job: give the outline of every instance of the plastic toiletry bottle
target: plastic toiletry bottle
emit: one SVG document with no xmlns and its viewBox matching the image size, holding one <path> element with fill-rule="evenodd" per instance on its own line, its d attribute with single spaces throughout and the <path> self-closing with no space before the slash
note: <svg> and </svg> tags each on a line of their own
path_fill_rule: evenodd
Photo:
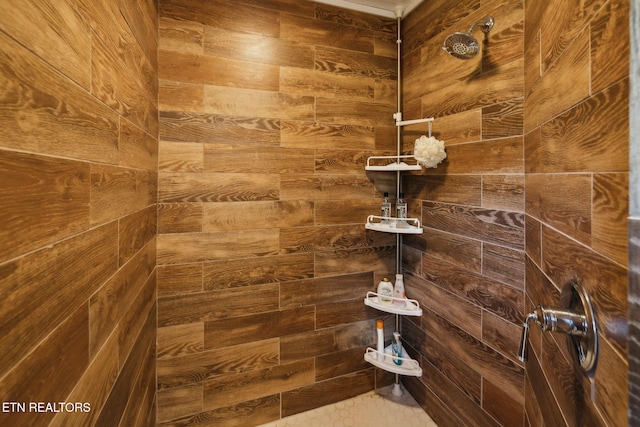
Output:
<svg viewBox="0 0 640 427">
<path fill-rule="evenodd" d="M 399 197 L 396 203 L 396 217 L 398 218 L 397 222 L 397 226 L 400 228 L 405 227 L 407 223 L 403 219 L 407 218 L 407 204 L 404 198 L 404 194 L 399 192 Z"/>
<path fill-rule="evenodd" d="M 388 192 L 384 192 L 384 198 L 382 203 L 381 204 L 381 215 L 383 218 L 380 223 L 388 223 L 391 216 L 391 204 L 388 197 L 389 197 L 389 193 Z"/>
<path fill-rule="evenodd" d="M 393 334 L 392 351 L 392 356 L 398 357 L 402 357 L 403 354 L 401 340 L 401 336 L 399 332 L 394 332 Z M 392 358 L 393 362 L 397 365 L 400 365 L 404 362 L 400 359 Z"/>
<path fill-rule="evenodd" d="M 383 279 L 378 283 L 377 291 L 380 303 L 391 304 L 393 301 L 392 297 L 394 292 L 393 286 L 387 277 L 383 277 Z"/>
<path fill-rule="evenodd" d="M 403 274 L 396 274 L 396 280 L 394 286 L 394 297 L 399 298 L 406 299 L 406 295 L 403 280 Z M 405 301 L 396 299 L 392 301 L 395 305 L 404 306 Z"/>
<path fill-rule="evenodd" d="M 378 319 L 376 322 L 376 331 L 377 357 L 378 361 L 383 362 L 384 360 L 384 323 L 382 319 Z"/>
</svg>

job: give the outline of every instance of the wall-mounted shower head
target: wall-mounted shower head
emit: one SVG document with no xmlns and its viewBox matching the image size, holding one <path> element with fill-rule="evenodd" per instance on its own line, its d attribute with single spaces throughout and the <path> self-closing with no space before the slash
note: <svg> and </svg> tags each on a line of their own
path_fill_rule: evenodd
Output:
<svg viewBox="0 0 640 427">
<path fill-rule="evenodd" d="M 453 56 L 459 59 L 469 59 L 474 57 L 479 52 L 479 46 L 478 42 L 471 33 L 460 32 L 456 32 L 447 37 L 444 42 L 443 49 Z"/>
<path fill-rule="evenodd" d="M 488 16 L 482 21 L 473 24 L 467 32 L 457 32 L 447 37 L 444 42 L 442 49 L 446 51 L 451 55 L 459 59 L 472 59 L 479 51 L 479 46 L 478 42 L 474 37 L 472 33 L 476 26 L 480 26 L 483 33 L 487 34 L 493 27 L 494 23 L 494 19 L 492 16 Z"/>
</svg>

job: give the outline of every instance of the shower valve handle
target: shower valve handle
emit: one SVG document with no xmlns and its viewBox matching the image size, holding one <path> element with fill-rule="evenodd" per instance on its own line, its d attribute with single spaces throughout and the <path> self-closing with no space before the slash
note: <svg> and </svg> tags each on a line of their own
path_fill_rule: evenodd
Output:
<svg viewBox="0 0 640 427">
<path fill-rule="evenodd" d="M 587 292 L 577 279 L 569 280 L 564 286 L 561 295 L 561 303 L 565 308 L 558 308 L 539 305 L 530 313 L 526 317 L 523 324 L 522 334 L 517 356 L 521 362 L 527 362 L 527 347 L 529 327 L 531 323 L 538 325 L 542 331 L 559 332 L 566 334 L 570 349 L 583 370 L 588 372 L 594 369 L 596 364 L 598 348 L 598 338 L 594 310 Z"/>
<path fill-rule="evenodd" d="M 539 305 L 534 309 L 533 316 L 527 316 L 527 321 L 531 319 L 544 331 L 565 333 L 569 335 L 586 336 L 588 328 L 586 316 L 569 310 L 542 306 Z"/>
<path fill-rule="evenodd" d="M 589 325 L 585 315 L 568 310 L 538 305 L 534 310 L 526 316 L 523 326 L 522 335 L 518 352 L 518 358 L 525 363 L 527 360 L 527 349 L 526 344 L 530 322 L 532 322 L 540 327 L 542 331 L 559 332 L 574 336 L 584 337 L 588 335 Z"/>
</svg>

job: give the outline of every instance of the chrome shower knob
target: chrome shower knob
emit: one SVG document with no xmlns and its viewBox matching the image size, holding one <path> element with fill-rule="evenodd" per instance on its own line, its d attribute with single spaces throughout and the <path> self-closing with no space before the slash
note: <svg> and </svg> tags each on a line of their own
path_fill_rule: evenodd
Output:
<svg viewBox="0 0 640 427">
<path fill-rule="evenodd" d="M 542 331 L 566 333 L 571 348 L 581 367 L 586 371 L 592 370 L 595 366 L 597 355 L 597 333 L 593 308 L 585 290 L 575 279 L 565 284 L 561 297 L 561 301 L 566 308 L 557 308 L 538 305 L 533 311 L 527 315 L 523 324 L 522 334 L 517 356 L 523 362 L 527 362 L 527 351 L 528 331 L 530 323 L 538 325 Z"/>
</svg>

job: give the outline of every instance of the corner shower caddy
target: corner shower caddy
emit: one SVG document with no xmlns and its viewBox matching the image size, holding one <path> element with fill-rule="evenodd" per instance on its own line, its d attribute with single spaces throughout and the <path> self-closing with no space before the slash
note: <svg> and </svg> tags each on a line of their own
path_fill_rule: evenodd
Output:
<svg viewBox="0 0 640 427">
<path fill-rule="evenodd" d="M 427 118 L 402 121 L 401 104 L 401 21 L 403 9 L 401 5 L 395 8 L 397 23 L 397 110 L 394 116 L 397 132 L 397 154 L 393 156 L 373 156 L 368 158 L 365 171 L 396 172 L 396 195 L 400 195 L 401 181 L 401 173 L 405 171 L 420 171 L 422 167 L 413 155 L 401 155 L 401 127 L 409 125 L 428 123 L 428 136 L 432 137 L 432 126 L 433 118 Z M 371 347 L 367 348 L 364 355 L 366 361 L 379 368 L 395 374 L 395 383 L 391 394 L 398 396 L 402 394 L 399 381 L 399 375 L 414 376 L 418 377 L 422 375 L 422 369 L 417 361 L 407 356 L 405 351 L 402 357 L 392 356 L 390 345 L 384 349 L 384 358 L 378 359 L 379 352 Z M 422 234 L 423 230 L 419 218 L 385 218 L 374 215 L 369 215 L 365 225 L 366 229 L 378 232 L 392 233 L 396 235 L 396 274 L 400 274 L 402 267 L 402 234 Z M 364 304 L 381 311 L 395 315 L 395 330 L 401 332 L 400 316 L 422 316 L 422 311 L 418 301 L 405 298 L 394 298 L 391 304 L 381 302 L 378 294 L 374 292 L 368 292 L 364 300 Z M 402 365 L 395 365 L 394 360 L 402 360 Z"/>
<path fill-rule="evenodd" d="M 416 159 L 411 155 L 401 155 L 400 138 L 400 128 L 405 125 L 421 123 L 429 123 L 429 135 L 430 137 L 433 118 L 429 118 L 406 121 L 401 121 L 401 113 L 396 113 L 394 115 L 398 132 L 397 156 L 374 156 L 368 158 L 365 170 L 370 171 L 389 171 L 396 172 L 396 194 L 400 194 L 401 180 L 401 171 L 422 170 L 419 164 L 408 164 L 402 160 Z M 381 369 L 396 374 L 396 379 L 393 391 L 394 396 L 402 394 L 399 384 L 398 375 L 414 376 L 418 377 L 422 375 L 422 369 L 417 361 L 407 356 L 401 357 L 394 357 L 391 353 L 391 345 L 384 348 L 384 357 L 382 361 L 378 359 L 379 352 L 375 349 L 370 347 L 365 350 L 364 360 Z M 364 228 L 375 231 L 396 234 L 396 273 L 401 273 L 401 258 L 402 234 L 422 234 L 423 230 L 419 218 L 385 218 L 374 215 L 369 215 Z M 395 330 L 400 331 L 400 316 L 422 316 L 422 310 L 417 300 L 404 298 L 394 298 L 391 304 L 381 302 L 379 294 L 369 291 L 364 300 L 365 305 L 390 314 L 395 314 Z M 386 160 L 387 164 L 381 166 L 377 165 L 372 165 L 372 161 L 376 162 L 381 160 Z M 393 359 L 402 361 L 402 365 L 396 365 Z"/>
</svg>

